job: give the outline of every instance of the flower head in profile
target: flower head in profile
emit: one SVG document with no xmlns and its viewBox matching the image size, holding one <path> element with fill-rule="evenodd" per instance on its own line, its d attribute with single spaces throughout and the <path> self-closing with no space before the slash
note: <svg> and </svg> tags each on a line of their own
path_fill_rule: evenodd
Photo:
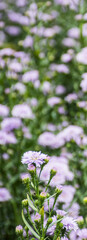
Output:
<svg viewBox="0 0 87 240">
<path fill-rule="evenodd" d="M 29 152 L 25 152 L 22 158 L 22 163 L 25 164 L 32 165 L 30 164 L 35 164 L 36 166 L 37 167 L 38 167 L 44 163 L 45 161 L 43 160 L 48 159 L 48 156 L 45 154 L 41 153 L 41 151 L 38 152 L 34 151 L 27 151 Z"/>
</svg>

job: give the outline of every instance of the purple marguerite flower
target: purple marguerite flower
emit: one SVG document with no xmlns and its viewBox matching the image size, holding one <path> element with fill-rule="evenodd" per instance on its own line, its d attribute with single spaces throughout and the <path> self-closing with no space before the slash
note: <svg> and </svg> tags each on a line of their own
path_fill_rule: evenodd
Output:
<svg viewBox="0 0 87 240">
<path fill-rule="evenodd" d="M 22 163 L 25 164 L 29 164 L 27 165 L 34 164 L 38 167 L 45 162 L 43 161 L 48 158 L 47 155 L 46 155 L 42 153 L 40 152 L 42 151 L 37 152 L 33 151 L 27 151 L 29 152 L 25 152 L 22 158 Z"/>
<path fill-rule="evenodd" d="M 66 216 L 66 217 L 63 218 L 62 222 L 64 226 L 64 229 L 65 227 L 67 231 L 74 230 L 75 232 L 78 228 L 76 221 L 71 217 Z"/>
</svg>

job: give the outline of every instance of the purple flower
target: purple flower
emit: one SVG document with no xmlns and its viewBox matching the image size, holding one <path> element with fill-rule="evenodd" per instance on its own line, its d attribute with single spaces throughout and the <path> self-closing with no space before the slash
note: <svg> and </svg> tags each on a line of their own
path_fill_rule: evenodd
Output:
<svg viewBox="0 0 87 240">
<path fill-rule="evenodd" d="M 0 130 L 0 145 L 11 144 L 16 144 L 17 142 L 17 140 L 13 133 L 8 133 L 4 131 Z"/>
<path fill-rule="evenodd" d="M 61 222 L 63 223 L 64 229 L 65 227 L 67 231 L 74 230 L 75 232 L 78 228 L 76 221 L 71 217 L 66 216 L 66 218 L 65 216 Z"/>
<path fill-rule="evenodd" d="M 0 116 L 3 117 L 7 116 L 9 113 L 9 108 L 7 106 L 0 104 Z"/>
<path fill-rule="evenodd" d="M 38 213 L 36 213 L 34 217 L 34 221 L 35 221 L 39 222 L 41 218 L 41 215 Z"/>
<path fill-rule="evenodd" d="M 75 188 L 73 186 L 69 185 L 65 185 L 64 187 L 63 185 L 63 189 L 62 192 L 59 197 L 58 200 L 59 202 L 63 202 L 67 204 L 71 204 L 70 203 L 73 199 L 75 192 Z"/>
<path fill-rule="evenodd" d="M 69 67 L 68 69 L 67 65 L 63 64 L 51 64 L 50 68 L 52 71 L 56 71 L 60 73 L 63 73 L 68 74 L 69 72 Z"/>
<path fill-rule="evenodd" d="M 56 94 L 64 94 L 66 92 L 66 88 L 62 85 L 58 85 L 57 87 L 56 85 Z"/>
<path fill-rule="evenodd" d="M 43 146 L 49 146 L 53 148 L 54 148 L 55 144 L 56 144 L 55 135 L 53 133 L 49 132 L 45 132 L 43 133 L 39 136 L 38 143 Z"/>
<path fill-rule="evenodd" d="M 81 87 L 83 92 L 87 92 L 87 76 L 85 75 L 83 80 L 82 80 L 80 85 Z M 86 74 L 87 74 L 87 73 L 86 72 Z"/>
<path fill-rule="evenodd" d="M 29 179 L 29 174 L 27 173 L 21 173 L 20 178 L 23 180 Z"/>
<path fill-rule="evenodd" d="M 58 109 L 59 114 L 64 114 L 65 116 L 66 112 L 63 106 L 60 106 Z"/>
<path fill-rule="evenodd" d="M 12 86 L 12 90 L 17 90 L 21 95 L 25 93 L 26 89 L 25 85 L 19 82 L 13 85 Z"/>
<path fill-rule="evenodd" d="M 68 103 L 72 103 L 70 102 L 77 100 L 77 94 L 75 93 L 71 93 L 65 97 L 65 99 Z"/>
<path fill-rule="evenodd" d="M 80 208 L 78 203 L 74 202 L 68 211 L 69 215 L 70 216 L 76 219 L 78 217 L 79 211 Z"/>
<path fill-rule="evenodd" d="M 23 118 L 30 119 L 34 118 L 34 114 L 33 114 L 31 109 L 29 105 L 22 103 L 24 104 L 19 104 L 14 106 L 12 110 L 12 114 L 14 117 L 18 117 Z"/>
<path fill-rule="evenodd" d="M 9 201 L 7 200 L 11 199 L 11 196 L 9 192 L 6 188 L 0 188 L 0 202 Z"/>
<path fill-rule="evenodd" d="M 0 50 L 0 56 L 5 56 L 3 55 L 8 56 L 13 56 L 14 54 L 14 50 L 10 48 L 4 48 Z"/>
<path fill-rule="evenodd" d="M 16 226 L 16 232 L 18 233 L 22 233 L 23 231 L 23 227 L 21 225 L 17 225 L 19 226 Z"/>
<path fill-rule="evenodd" d="M 8 153 L 3 153 L 2 157 L 3 157 L 4 160 L 8 160 L 9 158 L 9 157 Z"/>
<path fill-rule="evenodd" d="M 26 83 L 31 81 L 32 82 L 36 82 L 34 81 L 38 80 L 39 76 L 39 74 L 37 70 L 31 70 L 31 71 L 24 73 L 23 78 L 22 77 L 23 82 L 25 82 Z"/>
<path fill-rule="evenodd" d="M 69 29 L 68 32 L 68 37 L 73 38 L 74 38 L 78 39 L 80 35 L 80 29 L 76 27 Z"/>
<path fill-rule="evenodd" d="M 67 63 L 71 61 L 73 56 L 71 54 L 67 53 L 65 55 L 64 53 L 61 57 L 62 62 Z"/>
<path fill-rule="evenodd" d="M 66 212 L 63 210 L 57 209 L 56 211 L 57 215 L 64 216 L 66 215 Z"/>
<path fill-rule="evenodd" d="M 25 164 L 29 164 L 27 165 L 33 164 L 37 165 L 35 166 L 38 167 L 44 163 L 44 160 L 48 158 L 47 155 L 46 155 L 42 153 L 40 152 L 42 151 L 37 152 L 33 151 L 29 151 L 25 153 L 24 154 L 22 158 L 22 163 Z"/>
<path fill-rule="evenodd" d="M 78 230 L 78 233 L 77 233 L 79 237 L 83 240 L 84 238 L 86 240 L 87 238 L 87 228 L 85 228 Z"/>
<path fill-rule="evenodd" d="M 17 60 L 13 60 L 13 62 L 11 59 L 11 63 L 9 60 L 8 66 L 10 70 L 18 73 L 22 71 L 22 67 L 21 62 L 20 64 Z"/>
<path fill-rule="evenodd" d="M 6 32 L 10 35 L 15 36 L 19 35 L 21 31 L 19 27 L 12 25 L 14 26 L 9 26 L 5 28 Z"/>
<path fill-rule="evenodd" d="M 17 128 L 21 127 L 22 123 L 20 118 L 16 118 L 10 117 L 12 118 L 6 118 L 2 121 L 1 126 L 1 127 L 3 130 L 8 132 L 14 129 L 19 129 Z"/>
<path fill-rule="evenodd" d="M 51 90 L 51 86 L 50 82 L 46 81 L 45 80 L 42 86 L 42 90 L 44 94 L 48 94 Z"/>
<path fill-rule="evenodd" d="M 75 47 L 73 46 L 77 45 L 77 43 L 74 39 L 67 37 L 68 38 L 64 38 L 62 42 L 63 45 L 67 47 Z"/>
<path fill-rule="evenodd" d="M 62 100 L 58 97 L 52 97 L 47 100 L 48 105 L 50 105 L 52 107 L 55 105 L 60 103 L 61 101 Z"/>
<path fill-rule="evenodd" d="M 83 23 L 82 33 L 83 37 L 87 37 L 87 23 L 85 23 L 84 25 Z"/>
<path fill-rule="evenodd" d="M 78 53 L 76 57 L 77 62 L 79 62 L 85 65 L 87 65 L 87 47 L 86 47 L 82 49 L 81 52 Z"/>
<path fill-rule="evenodd" d="M 26 16 L 24 16 L 20 13 L 14 12 L 10 10 L 8 13 L 8 15 L 9 19 L 13 22 L 18 23 L 22 25 L 29 26 L 29 18 Z"/>
<path fill-rule="evenodd" d="M 32 49 L 33 45 L 33 38 L 32 37 L 28 35 L 23 41 L 23 47 L 26 48 L 31 47 Z"/>
</svg>

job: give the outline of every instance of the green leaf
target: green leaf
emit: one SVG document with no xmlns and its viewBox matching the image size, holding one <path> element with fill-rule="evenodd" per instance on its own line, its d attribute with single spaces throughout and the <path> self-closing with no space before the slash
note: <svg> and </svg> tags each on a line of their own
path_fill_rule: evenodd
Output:
<svg viewBox="0 0 87 240">
<path fill-rule="evenodd" d="M 24 216 L 23 209 L 22 212 L 22 218 L 25 224 L 32 234 L 38 239 L 40 239 L 40 237 L 32 228 L 26 220 Z"/>
<path fill-rule="evenodd" d="M 44 202 L 48 201 L 49 200 L 57 194 L 57 192 L 55 193 L 48 198 L 46 198 Z"/>
<path fill-rule="evenodd" d="M 53 225 L 61 221 L 64 217 L 61 218 L 56 221 L 51 223 L 48 228 L 52 227 Z"/>
<path fill-rule="evenodd" d="M 27 195 L 28 203 L 31 208 L 35 211 L 38 212 L 38 209 L 33 205 L 31 200 L 30 199 L 28 193 Z"/>
</svg>

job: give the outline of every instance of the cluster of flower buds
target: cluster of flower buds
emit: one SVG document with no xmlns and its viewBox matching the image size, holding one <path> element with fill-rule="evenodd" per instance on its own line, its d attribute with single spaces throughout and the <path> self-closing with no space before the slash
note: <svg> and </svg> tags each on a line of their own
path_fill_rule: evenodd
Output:
<svg viewBox="0 0 87 240">
<path fill-rule="evenodd" d="M 24 228 L 20 225 L 16 227 L 16 233 L 19 235 L 20 239 L 28 239 L 35 240 L 33 239 L 44 240 L 45 238 L 54 240 L 63 239 L 68 239 L 67 237 L 69 233 L 69 230 L 76 229 L 77 229 L 77 225 L 73 218 L 69 218 L 69 217 L 65 215 L 67 214 L 65 211 L 58 209 L 58 198 L 60 194 L 61 196 L 62 190 L 62 186 L 59 186 L 58 188 L 50 186 L 50 183 L 53 178 L 56 174 L 56 171 L 53 169 L 51 169 L 48 181 L 43 182 L 40 178 L 42 170 L 49 160 L 48 156 L 39 152 L 34 152 L 28 151 L 30 152 L 25 153 L 22 158 L 22 163 L 24 164 L 28 164 L 28 168 L 27 166 L 28 173 L 24 175 L 22 180 L 26 187 L 27 194 L 26 195 L 26 199 L 22 200 L 22 217 L 24 224 Z M 69 224 L 69 220 L 70 222 L 70 227 Z"/>
</svg>

